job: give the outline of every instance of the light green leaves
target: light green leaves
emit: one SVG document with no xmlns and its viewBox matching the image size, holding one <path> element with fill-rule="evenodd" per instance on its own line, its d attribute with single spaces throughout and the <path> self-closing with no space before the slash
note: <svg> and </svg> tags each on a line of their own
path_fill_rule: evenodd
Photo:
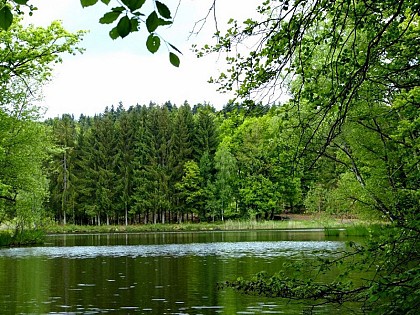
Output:
<svg viewBox="0 0 420 315">
<path fill-rule="evenodd" d="M 10 8 L 6 6 L 4 6 L 0 11 L 0 28 L 2 28 L 4 30 L 8 30 L 11 25 L 13 21 L 13 15 L 11 12 Z"/>
<path fill-rule="evenodd" d="M 153 34 L 150 34 L 147 39 L 146 44 L 148 50 L 152 53 L 154 53 L 159 49 L 160 45 L 160 38 L 157 36 Z"/>
</svg>

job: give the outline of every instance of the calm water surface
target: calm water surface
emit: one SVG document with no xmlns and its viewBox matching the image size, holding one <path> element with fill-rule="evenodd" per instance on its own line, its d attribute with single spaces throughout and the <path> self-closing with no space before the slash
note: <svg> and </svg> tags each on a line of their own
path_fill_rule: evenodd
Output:
<svg viewBox="0 0 420 315">
<path fill-rule="evenodd" d="M 235 279 L 240 276 L 247 277 L 263 270 L 273 273 L 280 270 L 285 261 L 315 258 L 320 255 L 333 255 L 336 250 L 344 249 L 344 239 L 325 239 L 323 231 L 294 230 L 289 231 L 204 232 L 170 233 L 58 235 L 48 236 L 45 246 L 39 247 L 0 249 L 0 314 L 228 314 L 301 314 L 302 307 L 276 299 L 242 295 L 230 289 L 220 290 L 216 288 L 217 283 Z M 319 308 L 318 312 L 322 314 L 332 313 L 333 309 Z"/>
</svg>

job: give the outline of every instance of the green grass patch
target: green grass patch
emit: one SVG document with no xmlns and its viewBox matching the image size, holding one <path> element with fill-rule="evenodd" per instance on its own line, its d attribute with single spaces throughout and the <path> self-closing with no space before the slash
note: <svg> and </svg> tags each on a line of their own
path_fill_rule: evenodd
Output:
<svg viewBox="0 0 420 315">
<path fill-rule="evenodd" d="M 198 231 L 207 231 L 252 230 L 264 230 L 287 229 L 298 229 L 323 228 L 327 226 L 331 228 L 336 228 L 346 226 L 340 219 L 330 218 L 321 218 L 314 216 L 302 216 L 298 218 L 291 217 L 287 220 L 275 221 L 236 220 L 227 220 L 223 222 L 210 222 L 192 223 L 170 224 L 146 224 L 130 225 L 126 226 L 122 225 L 104 225 L 98 226 L 82 225 L 51 225 L 46 230 L 49 234 L 58 233 L 116 233 L 120 232 L 127 233 L 156 232 Z"/>
<path fill-rule="evenodd" d="M 364 223 L 360 224 L 349 225 L 344 227 L 339 228 L 333 227 L 325 227 L 324 230 L 325 236 L 331 236 L 329 237 L 340 236 L 358 236 L 363 237 L 371 235 L 380 233 L 380 232 L 384 225 L 376 223 L 375 224 Z"/>
<path fill-rule="evenodd" d="M 0 232 L 0 247 L 26 246 L 31 245 L 35 245 L 42 244 L 45 239 L 45 232 L 41 230 L 26 230 L 20 231 L 13 233 L 7 230 Z"/>
</svg>

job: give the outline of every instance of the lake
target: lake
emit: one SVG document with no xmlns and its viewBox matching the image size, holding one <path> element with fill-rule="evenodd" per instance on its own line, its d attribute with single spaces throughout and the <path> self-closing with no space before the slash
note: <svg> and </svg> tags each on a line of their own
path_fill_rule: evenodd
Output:
<svg viewBox="0 0 420 315">
<path fill-rule="evenodd" d="M 241 294 L 231 289 L 217 289 L 217 284 L 240 277 L 248 277 L 262 270 L 273 273 L 281 269 L 284 262 L 305 259 L 315 259 L 317 255 L 333 255 L 336 251 L 345 248 L 344 239 L 325 237 L 323 230 L 284 230 L 278 231 L 181 232 L 174 233 L 102 234 L 50 235 L 42 247 L 0 249 L 0 314 L 209 314 L 302 314 L 302 306 L 281 300 Z M 320 307 L 315 311 L 321 314 L 336 312 L 333 308 Z"/>
</svg>

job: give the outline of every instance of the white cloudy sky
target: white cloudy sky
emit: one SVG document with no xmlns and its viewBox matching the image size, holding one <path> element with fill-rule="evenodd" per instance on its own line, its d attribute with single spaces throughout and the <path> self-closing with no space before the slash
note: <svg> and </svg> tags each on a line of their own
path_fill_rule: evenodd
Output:
<svg viewBox="0 0 420 315">
<path fill-rule="evenodd" d="M 188 39 L 189 34 L 195 22 L 206 15 L 213 0 L 182 0 L 176 18 L 174 27 L 158 32 L 183 52 L 180 69 L 170 65 L 166 48 L 162 47 L 159 52 L 153 55 L 145 49 L 146 33 L 142 32 L 130 35 L 124 39 L 111 40 L 108 36 L 111 25 L 99 25 L 98 20 L 107 10 L 106 6 L 100 3 L 93 7 L 82 9 L 79 0 L 38 0 L 33 2 L 40 8 L 33 16 L 25 19 L 30 23 L 44 26 L 53 20 L 61 20 L 65 28 L 71 31 L 90 30 L 81 45 L 87 49 L 83 55 L 73 56 L 65 56 L 63 63 L 56 66 L 53 80 L 43 90 L 44 99 L 41 105 L 47 108 L 46 117 L 53 117 L 66 113 L 73 113 L 77 117 L 82 113 L 89 115 L 102 112 L 106 106 L 116 105 L 121 101 L 126 107 L 137 104 L 147 104 L 151 101 L 161 104 L 168 100 L 178 105 L 187 100 L 191 104 L 207 101 L 220 109 L 233 96 L 218 93 L 215 86 L 206 82 L 210 76 L 217 76 L 218 71 L 223 70 L 223 58 L 213 56 L 197 59 L 190 50 L 192 43 L 211 43 L 214 26 L 211 19 L 199 36 Z M 219 28 L 223 29 L 225 23 L 231 16 L 241 20 L 254 15 L 260 0 L 219 0 L 216 5 Z M 179 0 L 168 0 L 164 1 L 174 12 Z"/>
</svg>

